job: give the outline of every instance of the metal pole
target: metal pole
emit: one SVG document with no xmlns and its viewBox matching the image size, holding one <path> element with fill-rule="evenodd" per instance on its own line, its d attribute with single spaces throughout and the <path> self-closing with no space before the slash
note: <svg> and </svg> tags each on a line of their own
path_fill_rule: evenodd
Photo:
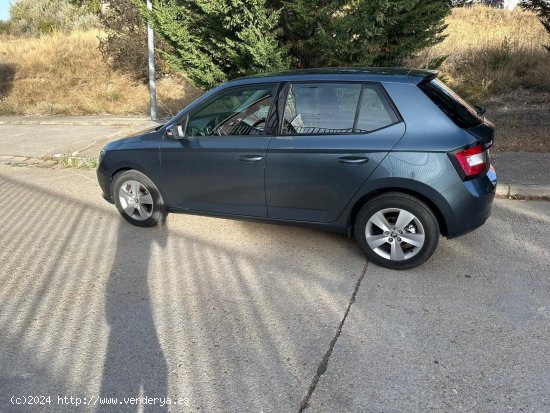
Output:
<svg viewBox="0 0 550 413">
<path fill-rule="evenodd" d="M 150 100 L 151 109 L 150 110 L 152 120 L 156 120 L 158 119 L 156 95 L 155 76 L 154 46 L 153 35 L 153 30 L 148 22 L 147 28 L 148 42 L 148 64 L 149 78 Z M 147 8 L 152 11 L 152 5 L 151 0 L 147 0 Z"/>
</svg>

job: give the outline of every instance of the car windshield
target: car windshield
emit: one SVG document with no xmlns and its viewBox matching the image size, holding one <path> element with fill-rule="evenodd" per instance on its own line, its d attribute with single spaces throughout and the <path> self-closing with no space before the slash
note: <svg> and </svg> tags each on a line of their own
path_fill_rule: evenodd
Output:
<svg viewBox="0 0 550 413">
<path fill-rule="evenodd" d="M 443 83 L 436 79 L 431 80 L 431 81 L 421 84 L 420 87 L 429 98 L 458 125 L 462 127 L 471 127 L 479 125 L 483 120 L 483 118 L 479 116 L 475 108 L 469 104 Z"/>
</svg>

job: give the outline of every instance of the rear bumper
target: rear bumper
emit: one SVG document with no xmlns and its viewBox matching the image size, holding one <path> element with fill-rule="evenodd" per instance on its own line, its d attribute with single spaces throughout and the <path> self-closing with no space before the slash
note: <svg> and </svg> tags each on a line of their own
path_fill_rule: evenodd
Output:
<svg viewBox="0 0 550 413">
<path fill-rule="evenodd" d="M 489 217 L 491 212 L 496 189 L 496 175 L 493 168 L 487 174 L 477 179 L 466 181 L 447 190 L 442 193 L 451 209 L 450 216 L 445 217 L 447 226 L 447 235 L 450 239 L 470 232 L 483 225 Z"/>
</svg>

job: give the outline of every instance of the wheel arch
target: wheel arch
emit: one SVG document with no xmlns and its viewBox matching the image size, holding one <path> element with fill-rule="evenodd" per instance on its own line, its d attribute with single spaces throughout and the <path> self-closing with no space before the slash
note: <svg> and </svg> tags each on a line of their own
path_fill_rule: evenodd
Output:
<svg viewBox="0 0 550 413">
<path fill-rule="evenodd" d="M 132 165 L 126 164 L 128 165 L 120 165 L 113 169 L 113 171 L 110 176 L 109 189 L 110 187 L 111 197 L 113 197 L 113 184 L 116 176 L 121 173 L 128 171 L 134 170 L 143 174 L 154 183 L 162 197 L 165 203 L 166 199 L 162 185 L 159 185 L 159 179 L 158 179 L 146 170 L 138 165 Z"/>
<path fill-rule="evenodd" d="M 442 235 L 447 236 L 448 232 L 448 217 L 451 212 L 450 207 L 442 196 L 433 189 L 426 185 L 418 182 L 412 182 L 406 178 L 390 184 L 387 182 L 380 182 L 377 186 L 371 187 L 356 199 L 353 203 L 349 211 L 347 223 L 348 232 L 351 234 L 356 217 L 361 208 L 371 199 L 381 194 L 393 192 L 398 192 L 413 196 L 425 203 L 435 215 Z"/>
</svg>

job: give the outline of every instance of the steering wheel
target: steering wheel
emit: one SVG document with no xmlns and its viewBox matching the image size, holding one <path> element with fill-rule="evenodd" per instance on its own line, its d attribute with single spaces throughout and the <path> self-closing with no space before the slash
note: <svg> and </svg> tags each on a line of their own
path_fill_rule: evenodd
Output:
<svg viewBox="0 0 550 413">
<path fill-rule="evenodd" d="M 203 129 L 204 132 L 203 135 L 215 135 L 222 136 L 222 132 L 223 126 L 221 125 L 226 118 L 222 115 L 219 115 L 211 119 Z"/>
</svg>

